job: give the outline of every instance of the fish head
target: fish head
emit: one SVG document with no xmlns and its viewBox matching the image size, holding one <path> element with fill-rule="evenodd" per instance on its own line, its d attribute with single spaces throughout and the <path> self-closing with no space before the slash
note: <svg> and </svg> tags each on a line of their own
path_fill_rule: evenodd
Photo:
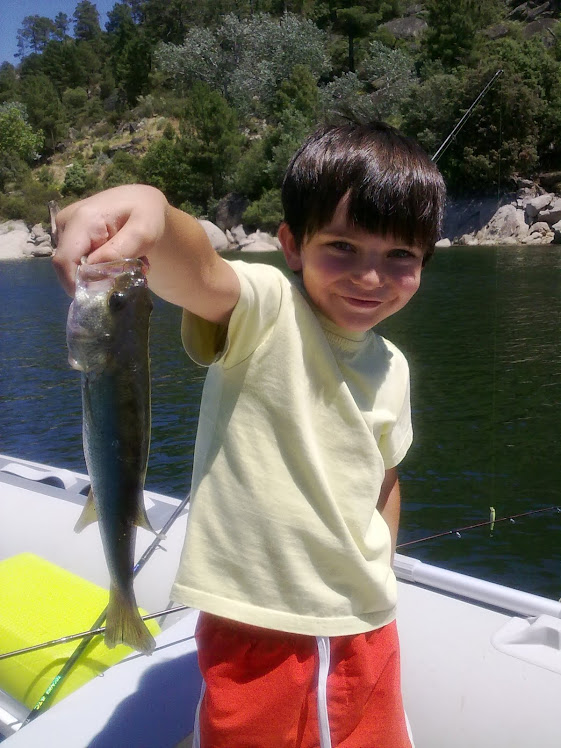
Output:
<svg viewBox="0 0 561 748">
<path fill-rule="evenodd" d="M 103 371 L 118 349 L 123 337 L 134 325 L 148 320 L 152 307 L 145 274 L 146 267 L 141 260 L 120 260 L 120 261 L 90 265 L 84 262 L 79 267 L 77 272 L 75 297 L 70 307 L 67 322 L 67 339 L 70 366 L 87 374 Z"/>
</svg>

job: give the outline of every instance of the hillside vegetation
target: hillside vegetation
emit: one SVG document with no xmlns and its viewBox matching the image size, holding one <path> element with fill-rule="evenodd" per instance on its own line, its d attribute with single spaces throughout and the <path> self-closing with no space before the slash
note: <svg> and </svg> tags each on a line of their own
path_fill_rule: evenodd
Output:
<svg viewBox="0 0 561 748">
<path fill-rule="evenodd" d="M 274 229 L 281 217 L 279 185 L 291 152 L 318 123 L 344 117 L 384 119 L 417 139 L 432 155 L 497 70 L 504 70 L 439 162 L 453 195 L 483 194 L 511 188 L 521 179 L 540 180 L 548 190 L 561 188 L 561 0 L 538 2 L 511 0 L 346 0 L 124 0 L 115 4 L 103 30 L 95 3 L 82 0 L 71 18 L 60 12 L 51 17 L 27 16 L 18 33 L 19 64 L 0 66 L 0 217 L 45 221 L 45 203 L 52 198 L 63 203 L 117 184 L 141 181 L 160 187 L 173 204 L 213 220 L 221 198 L 234 193 L 245 224 Z"/>
</svg>

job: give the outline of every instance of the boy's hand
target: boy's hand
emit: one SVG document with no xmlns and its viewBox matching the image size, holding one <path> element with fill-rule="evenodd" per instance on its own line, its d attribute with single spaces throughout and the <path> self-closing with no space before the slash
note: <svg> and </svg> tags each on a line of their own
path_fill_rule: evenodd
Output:
<svg viewBox="0 0 561 748">
<path fill-rule="evenodd" d="M 167 213 L 169 206 L 165 197 L 158 189 L 144 185 L 127 185 L 111 189 L 75 203 L 60 211 L 56 217 L 57 237 L 57 249 L 53 259 L 53 264 L 62 285 L 69 295 L 74 295 L 76 270 L 83 256 L 87 256 L 89 263 L 105 262 L 123 258 L 149 257 L 151 248 L 162 238 L 165 230 Z"/>
<path fill-rule="evenodd" d="M 87 256 L 89 264 L 128 258 L 144 257 L 148 263 L 147 279 L 151 290 L 169 302 L 178 305 L 211 322 L 227 324 L 240 293 L 239 281 L 233 269 L 214 250 L 203 228 L 195 218 L 170 206 L 163 194 L 155 188 L 143 185 L 126 185 L 108 190 L 68 206 L 57 215 L 56 220 L 58 242 L 53 264 L 62 285 L 70 295 L 74 295 L 76 271 L 82 257 Z"/>
</svg>

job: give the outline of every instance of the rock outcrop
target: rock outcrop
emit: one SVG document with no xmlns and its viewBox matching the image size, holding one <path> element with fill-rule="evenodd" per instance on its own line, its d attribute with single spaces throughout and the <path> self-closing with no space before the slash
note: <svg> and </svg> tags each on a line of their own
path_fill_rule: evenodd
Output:
<svg viewBox="0 0 561 748">
<path fill-rule="evenodd" d="M 0 260 L 10 260 L 34 257 L 50 257 L 53 253 L 50 234 L 45 230 L 41 224 L 37 224 L 29 229 L 24 221 L 18 220 L 11 220 L 0 224 Z"/>
<path fill-rule="evenodd" d="M 443 236 L 453 244 L 462 245 L 524 245 L 561 243 L 561 197 L 555 193 L 547 193 L 537 185 L 530 183 L 520 188 L 517 193 L 503 196 L 500 201 L 493 199 L 451 201 L 447 207 Z"/>
<path fill-rule="evenodd" d="M 217 252 L 235 251 L 258 252 L 263 252 L 276 251 L 280 250 L 280 243 L 277 237 L 259 230 L 251 234 L 247 235 L 242 225 L 238 225 L 224 231 L 208 220 L 200 220 L 199 222 L 204 229 L 212 245 Z"/>
<path fill-rule="evenodd" d="M 416 39 L 422 35 L 428 27 L 427 23 L 424 19 L 411 15 L 413 16 L 398 18 L 384 23 L 379 27 L 386 30 L 398 39 Z"/>
</svg>

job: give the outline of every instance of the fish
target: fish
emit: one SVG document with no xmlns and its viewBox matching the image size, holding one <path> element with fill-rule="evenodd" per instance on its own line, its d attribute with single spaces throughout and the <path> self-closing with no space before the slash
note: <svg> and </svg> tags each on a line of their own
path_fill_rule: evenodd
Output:
<svg viewBox="0 0 561 748">
<path fill-rule="evenodd" d="M 74 529 L 78 532 L 97 520 L 110 578 L 110 591 L 106 617 L 105 644 L 110 648 L 122 643 L 150 655 L 156 644 L 139 613 L 133 587 L 135 542 L 137 525 L 153 532 L 144 507 L 144 485 L 148 460 L 151 426 L 149 340 L 150 318 L 153 306 L 146 279 L 146 266 L 140 259 L 94 264 L 82 260 L 77 270 L 75 295 L 69 309 L 66 328 L 69 364 L 81 373 L 83 449 L 91 487 L 84 509 Z"/>
</svg>

